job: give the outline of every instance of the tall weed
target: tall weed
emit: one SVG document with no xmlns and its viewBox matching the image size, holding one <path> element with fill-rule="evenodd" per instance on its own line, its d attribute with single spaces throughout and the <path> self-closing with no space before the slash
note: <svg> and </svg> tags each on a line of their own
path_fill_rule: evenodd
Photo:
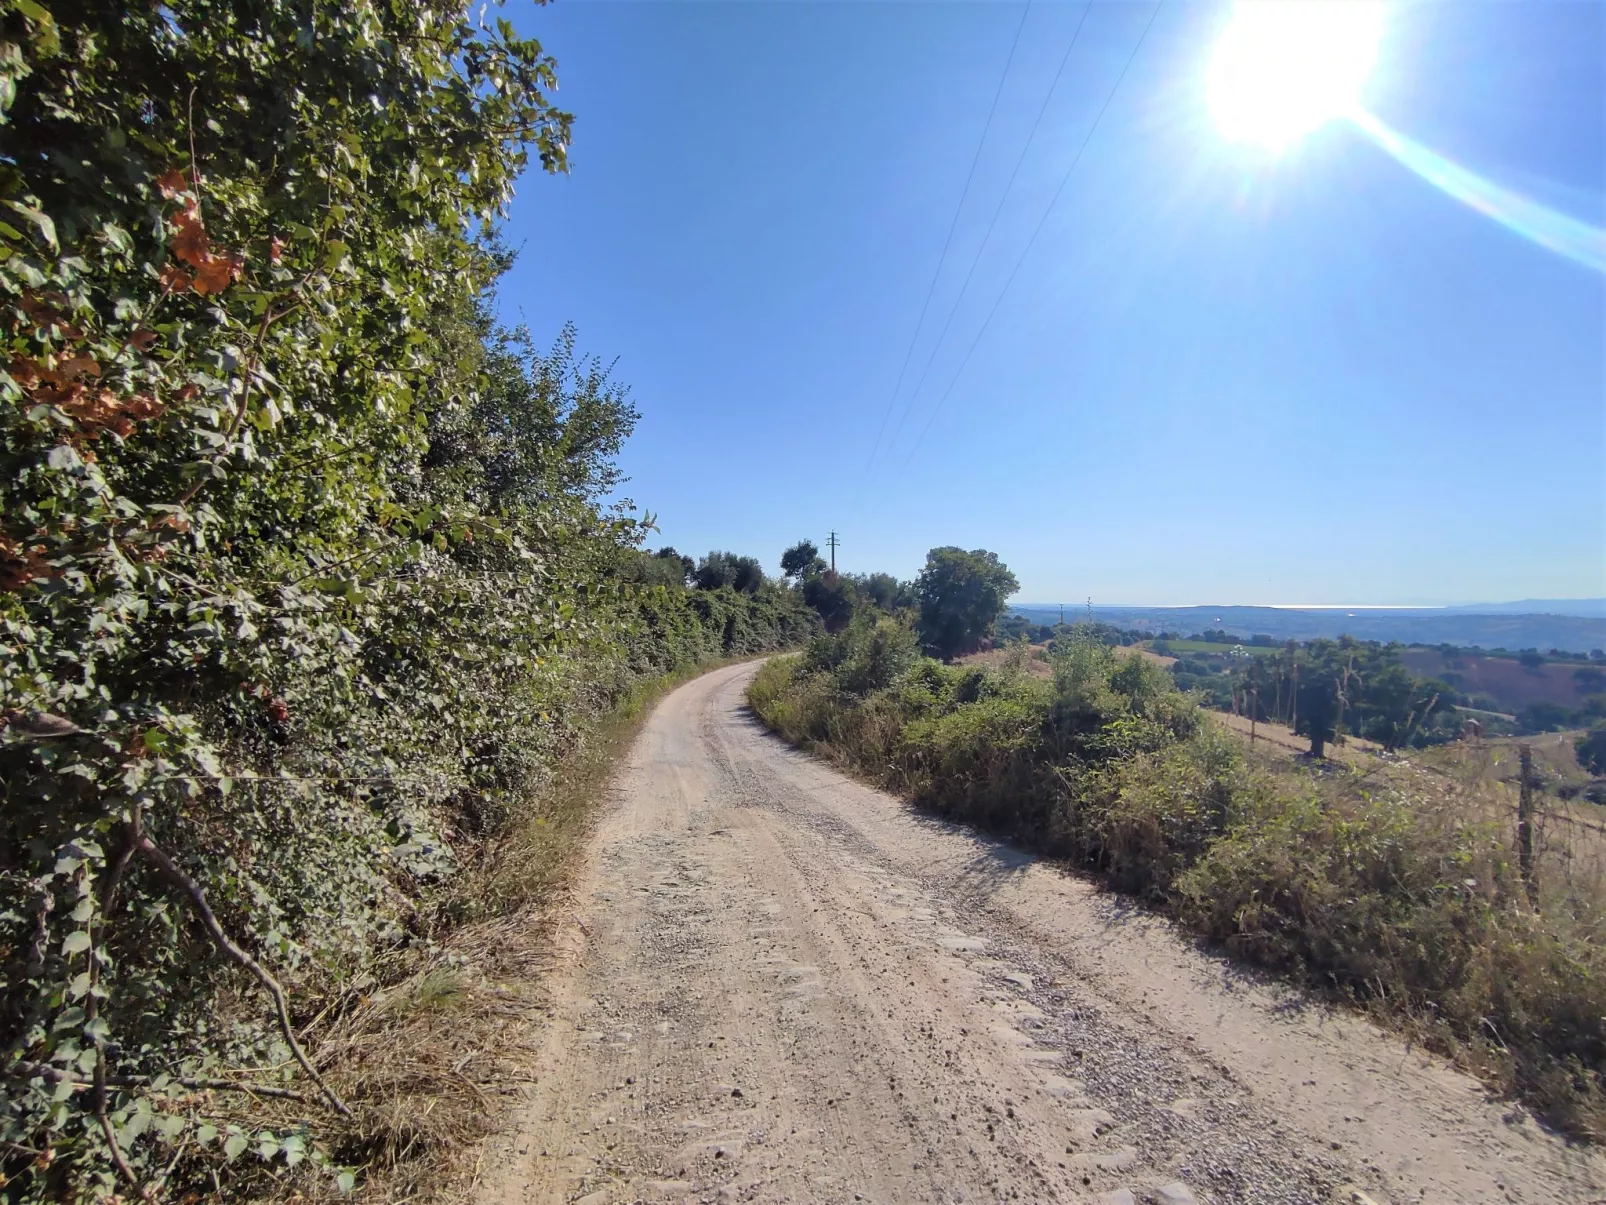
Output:
<svg viewBox="0 0 1606 1205">
<path fill-rule="evenodd" d="M 1577 1137 L 1606 1138 L 1606 955 L 1597 939 L 1606 911 L 1600 895 L 1571 882 L 1529 906 L 1499 808 L 1474 808 L 1465 793 L 1409 789 L 1344 767 L 1304 768 L 1259 761 L 1227 729 L 1213 723 L 1155 667 L 1091 640 L 1068 640 L 1053 653 L 1053 682 L 1002 669 L 913 660 L 896 675 L 867 675 L 873 639 L 888 647 L 892 633 L 861 631 L 820 638 L 803 657 L 770 662 L 754 680 L 748 699 L 770 728 L 941 815 L 976 824 L 1068 861 L 1141 898 L 1232 954 L 1321 987 L 1451 1054 Z"/>
</svg>

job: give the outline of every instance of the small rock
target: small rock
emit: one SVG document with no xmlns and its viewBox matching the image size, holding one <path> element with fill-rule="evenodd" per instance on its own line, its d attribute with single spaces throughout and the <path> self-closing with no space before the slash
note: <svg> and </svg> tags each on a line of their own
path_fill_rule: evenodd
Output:
<svg viewBox="0 0 1606 1205">
<path fill-rule="evenodd" d="M 740 1088 L 733 1088 L 730 1095 L 734 1098 L 742 1098 L 744 1094 Z"/>
<path fill-rule="evenodd" d="M 1076 1141 L 1084 1143 L 1092 1141 L 1104 1130 L 1114 1126 L 1115 1118 L 1105 1110 L 1094 1108 L 1084 1109 L 1072 1110 L 1068 1116 L 1068 1131 Z"/>
<path fill-rule="evenodd" d="M 1123 1187 L 1107 1194 L 1100 1198 L 1100 1205 L 1136 1205 L 1136 1198 L 1130 1189 Z"/>
<path fill-rule="evenodd" d="M 1180 1181 L 1160 1187 L 1154 1191 L 1152 1198 L 1156 1205 L 1197 1205 L 1197 1199 L 1190 1189 Z"/>
<path fill-rule="evenodd" d="M 1133 1166 L 1137 1161 L 1136 1147 L 1126 1146 L 1113 1151 L 1077 1154 L 1070 1161 L 1072 1167 L 1079 1170 L 1109 1172 L 1123 1171 Z"/>
</svg>

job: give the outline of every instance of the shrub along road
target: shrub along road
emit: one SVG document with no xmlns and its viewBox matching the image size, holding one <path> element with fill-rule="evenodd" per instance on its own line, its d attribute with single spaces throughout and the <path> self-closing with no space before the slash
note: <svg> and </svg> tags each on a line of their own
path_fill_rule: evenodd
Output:
<svg viewBox="0 0 1606 1205">
<path fill-rule="evenodd" d="M 1136 1200 L 1241 1202 L 1583 1202 L 1606 1198 L 1606 1163 L 1586 1148 L 1568 1147 L 1466 1077 L 1356 1018 L 1319 1006 L 1200 952 L 1168 926 L 1046 863 L 916 812 L 783 745 L 745 711 L 750 664 L 711 672 L 665 698 L 637 743 L 579 874 L 551 991 L 548 1038 L 531 1097 L 479 1182 L 484 1202 Z"/>
</svg>

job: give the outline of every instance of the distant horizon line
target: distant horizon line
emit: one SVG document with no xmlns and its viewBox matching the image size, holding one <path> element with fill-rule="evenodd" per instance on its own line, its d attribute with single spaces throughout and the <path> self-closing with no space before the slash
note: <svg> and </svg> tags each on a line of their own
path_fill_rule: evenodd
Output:
<svg viewBox="0 0 1606 1205">
<path fill-rule="evenodd" d="M 1348 611 L 1371 610 L 1445 610 L 1455 606 L 1480 604 L 1314 604 L 1260 603 L 1185 603 L 1163 604 L 1093 603 L 1090 608 L 1095 612 L 1101 608 L 1116 610 L 1141 610 L 1253 608 L 1299 610 L 1337 610 Z M 1087 610 L 1089 605 L 1085 600 L 1077 603 L 1041 603 L 1031 602 L 1010 604 L 1018 608 L 1049 609 L 1062 606 L 1069 609 Z"/>
<path fill-rule="evenodd" d="M 1084 609 L 1140 610 L 1252 608 L 1315 611 L 1440 611 L 1470 607 L 1507 607 L 1526 602 L 1558 604 L 1602 604 L 1606 599 L 1597 598 L 1571 599 L 1521 599 L 1502 602 L 1482 602 L 1423 604 L 1356 604 L 1227 602 L 1147 604 L 1115 603 L 1090 603 L 1086 599 L 1073 603 L 1049 602 L 1024 602 L 1010 604 L 1018 608 L 1047 609 L 1058 607 Z"/>
</svg>

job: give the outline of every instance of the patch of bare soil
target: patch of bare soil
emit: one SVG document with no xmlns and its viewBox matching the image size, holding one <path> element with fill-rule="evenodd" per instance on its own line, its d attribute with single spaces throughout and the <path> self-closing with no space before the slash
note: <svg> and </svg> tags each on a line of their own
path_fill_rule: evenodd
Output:
<svg viewBox="0 0 1606 1205">
<path fill-rule="evenodd" d="M 666 697 L 639 740 L 581 868 L 548 986 L 536 1085 L 483 1162 L 478 1194 L 484 1202 L 786 1201 L 1425 1202 L 1584 1202 L 1602 1199 L 1606 1170 L 1596 1152 L 1567 1146 L 1442 1062 L 1346 1013 L 1330 1010 L 1204 953 L 1169 926 L 1045 862 L 918 813 L 783 745 L 748 715 L 742 699 L 750 665 L 715 671 Z"/>
</svg>

